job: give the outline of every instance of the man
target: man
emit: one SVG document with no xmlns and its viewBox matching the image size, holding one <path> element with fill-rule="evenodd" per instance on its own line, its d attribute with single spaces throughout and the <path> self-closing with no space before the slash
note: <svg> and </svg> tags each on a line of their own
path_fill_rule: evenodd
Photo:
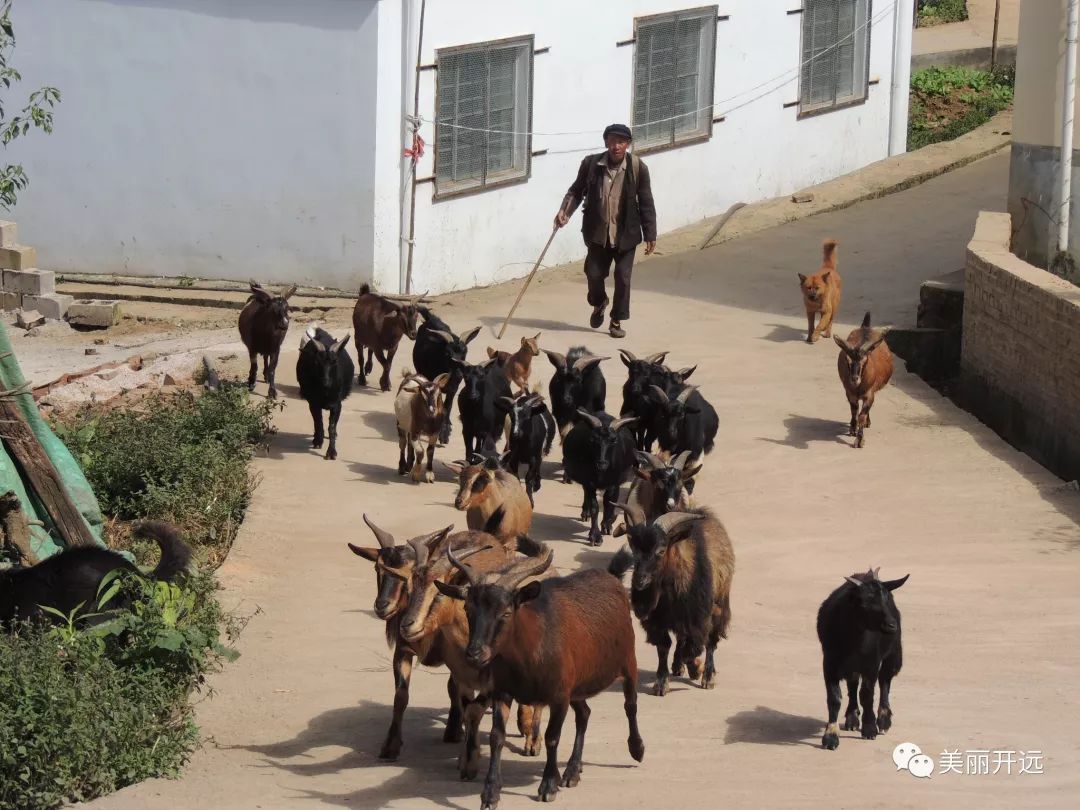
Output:
<svg viewBox="0 0 1080 810">
<path fill-rule="evenodd" d="M 629 318 L 630 284 L 633 263 L 637 246 L 644 240 L 646 256 L 656 249 L 656 219 L 649 172 L 644 162 L 632 156 L 626 159 L 632 136 L 631 130 L 623 124 L 613 124 L 605 129 L 603 136 L 607 150 L 601 154 L 588 156 L 582 162 L 576 179 L 569 189 L 555 218 L 556 228 L 565 226 L 579 204 L 584 200 L 582 230 L 588 251 L 584 268 L 588 283 L 588 302 L 593 308 L 589 326 L 595 329 L 602 326 L 608 301 L 604 284 L 613 262 L 615 267 L 615 287 L 609 331 L 613 338 L 626 337 L 621 323 Z"/>
</svg>

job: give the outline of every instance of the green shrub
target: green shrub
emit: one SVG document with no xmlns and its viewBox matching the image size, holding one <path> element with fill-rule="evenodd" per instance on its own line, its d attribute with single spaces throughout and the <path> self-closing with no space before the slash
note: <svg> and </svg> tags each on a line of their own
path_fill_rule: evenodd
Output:
<svg viewBox="0 0 1080 810">
<path fill-rule="evenodd" d="M 167 521 L 179 527 L 185 540 L 200 548 L 213 564 L 221 561 L 234 539 L 257 481 L 248 468 L 253 449 L 270 428 L 274 402 L 251 399 L 245 387 L 233 385 L 199 395 L 189 391 L 154 395 L 135 409 L 102 410 L 88 407 L 55 423 L 54 429 L 79 460 L 106 516 L 122 521 L 148 518 Z"/>
<path fill-rule="evenodd" d="M 221 627 L 232 640 L 241 628 L 235 620 L 223 614 L 214 596 L 215 584 L 208 574 L 191 576 L 183 587 L 126 576 L 123 582 L 103 583 L 103 598 L 122 588 L 133 600 L 132 610 L 100 625 L 82 628 L 76 618 L 53 628 L 24 626 L 12 635 L 0 635 L 0 807 L 27 810 L 46 810 L 70 801 L 87 800 L 153 776 L 175 776 L 199 741 L 188 698 L 189 689 L 200 687 L 206 674 L 236 654 L 222 645 Z M 96 611 L 109 604 L 91 606 Z"/>
<path fill-rule="evenodd" d="M 918 0 L 918 26 L 928 26 L 963 21 L 968 19 L 967 5 L 966 0 Z"/>
<path fill-rule="evenodd" d="M 953 139 L 981 125 L 1012 104 L 1015 73 L 1013 67 L 1001 67 L 992 72 L 963 67 L 932 67 L 912 73 L 910 103 L 908 149 L 916 149 L 929 144 Z"/>
</svg>

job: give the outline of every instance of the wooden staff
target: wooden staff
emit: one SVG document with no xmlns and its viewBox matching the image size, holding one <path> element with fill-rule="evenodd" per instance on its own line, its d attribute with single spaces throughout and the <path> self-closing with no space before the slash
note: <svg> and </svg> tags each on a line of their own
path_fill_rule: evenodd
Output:
<svg viewBox="0 0 1080 810">
<path fill-rule="evenodd" d="M 533 278 L 540 266 L 546 253 L 559 229 L 559 225 L 554 225 L 551 233 L 533 268 L 527 277 L 525 282 L 518 296 L 501 326 L 496 339 L 501 339 L 512 316 L 521 301 Z M 564 208 L 560 208 L 561 214 Z"/>
</svg>

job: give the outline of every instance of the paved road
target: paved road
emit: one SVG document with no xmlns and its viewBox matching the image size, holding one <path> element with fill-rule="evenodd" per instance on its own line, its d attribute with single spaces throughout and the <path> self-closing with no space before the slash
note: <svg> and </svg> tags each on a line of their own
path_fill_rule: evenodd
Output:
<svg viewBox="0 0 1080 810">
<path fill-rule="evenodd" d="M 642 686 L 640 720 L 648 751 L 641 766 L 629 759 L 620 693 L 608 691 L 593 701 L 582 783 L 558 796 L 560 807 L 614 808 L 645 807 L 1071 807 L 1080 786 L 1080 741 L 1075 730 L 1079 676 L 1080 495 L 901 369 L 878 400 L 867 448 L 856 452 L 842 434 L 847 415 L 831 345 L 806 346 L 795 272 L 815 269 L 821 238 L 837 236 L 846 295 L 840 320 L 850 328 L 868 307 L 882 323 L 912 321 L 920 279 L 958 269 L 979 208 L 1001 210 L 1008 157 L 994 157 L 902 194 L 690 254 L 663 257 L 639 269 L 627 347 L 638 353 L 669 349 L 675 365 L 701 363 L 696 378 L 721 415 L 721 436 L 696 493 L 721 514 L 734 540 L 737 557 L 731 638 L 718 650 L 718 687 L 710 693 L 680 682 L 663 700 L 649 695 L 656 660 L 638 627 Z M 229 605 L 246 612 L 261 606 L 242 639 L 243 656 L 212 682 L 217 694 L 199 708 L 202 727 L 212 738 L 179 781 L 145 783 L 95 803 L 96 808 L 479 807 L 479 785 L 457 781 L 452 747 L 440 743 L 445 675 L 416 670 L 401 761 L 384 765 L 375 756 L 390 716 L 391 678 L 382 627 L 373 616 L 374 573 L 346 549 L 345 541 L 370 540 L 359 518 L 365 510 L 401 538 L 463 519 L 451 509 L 452 487 L 444 472 L 436 484 L 416 487 L 396 479 L 390 396 L 357 391 L 343 416 L 338 462 L 328 463 L 307 449 L 310 424 L 305 407 L 290 400 L 270 455 L 256 463 L 263 480 L 233 552 L 221 572 Z M 845 732 L 837 752 L 820 749 L 825 706 L 813 617 L 821 600 L 848 574 L 873 564 L 888 578 L 912 574 L 896 598 L 905 618 L 905 666 L 893 689 L 895 729 L 872 743 Z M 559 350 L 582 340 L 599 353 L 616 350 L 607 337 L 564 323 L 585 321 L 584 287 L 578 280 L 534 285 L 506 342 L 543 328 L 542 345 Z M 1044 752 L 1043 774 L 954 775 L 918 780 L 892 765 L 891 751 L 902 741 L 915 742 L 937 760 L 943 750 L 1002 749 Z M 617 542 L 588 550 L 576 519 L 581 491 L 549 479 L 539 495 L 536 536 L 553 544 L 560 567 L 605 565 Z M 532 807 L 543 765 L 512 752 L 504 758 L 504 808 Z M 454 327 L 497 323 L 513 290 L 476 295 L 475 304 L 443 313 Z M 615 360 L 603 364 L 616 393 L 623 367 Z M 460 431 L 439 458 L 460 456 Z M 285 384 L 296 355 L 291 350 L 280 366 Z M 473 347 L 476 356 L 492 338 L 486 329 Z"/>
</svg>

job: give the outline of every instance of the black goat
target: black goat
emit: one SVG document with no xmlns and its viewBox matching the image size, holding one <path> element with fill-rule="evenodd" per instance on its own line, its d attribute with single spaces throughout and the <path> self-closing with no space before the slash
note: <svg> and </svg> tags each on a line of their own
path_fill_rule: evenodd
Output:
<svg viewBox="0 0 1080 810">
<path fill-rule="evenodd" d="M 653 428 L 661 450 L 673 455 L 690 450 L 690 462 L 696 462 L 713 449 L 719 423 L 717 413 L 710 403 L 700 394 L 695 386 L 682 386 L 677 390 L 666 390 L 654 385 L 650 387 L 650 397 L 657 407 L 653 423 Z M 687 493 L 693 493 L 693 480 L 687 484 Z"/>
<path fill-rule="evenodd" d="M 730 593 L 735 567 L 734 551 L 724 526 L 712 513 L 704 509 L 668 512 L 649 522 L 636 506 L 615 505 L 626 513 L 628 537 L 633 561 L 631 604 L 647 635 L 647 641 L 657 647 L 659 660 L 654 695 L 663 696 L 668 690 L 668 653 L 671 643 L 670 634 L 675 633 L 674 675 L 680 676 L 685 663 L 691 679 L 701 678 L 701 688 L 710 689 L 715 687 L 714 653 L 719 640 L 726 637 L 731 617 Z M 699 655 L 705 650 L 705 670 L 700 669 Z M 623 565 L 618 554 L 610 570 Z"/>
<path fill-rule="evenodd" d="M 681 387 L 694 371 L 696 366 L 673 372 L 662 364 L 667 352 L 662 352 L 640 359 L 627 350 L 620 349 L 621 359 L 628 369 L 628 377 L 622 388 L 623 399 L 620 416 L 637 416 L 639 420 L 634 429 L 638 450 L 650 452 L 655 439 L 654 423 L 659 406 L 650 398 L 650 388 L 654 385 L 666 391 Z"/>
<path fill-rule="evenodd" d="M 426 307 L 420 306 L 418 310 L 424 320 L 418 329 L 413 349 L 413 360 L 418 374 L 429 380 L 434 380 L 445 373 L 450 375 L 444 390 L 445 399 L 444 420 L 439 439 L 440 443 L 445 445 L 449 440 L 451 433 L 451 418 L 454 399 L 462 379 L 462 369 L 453 362 L 465 363 L 467 357 L 468 345 L 480 331 L 479 326 L 460 336 L 453 333 L 448 325 Z"/>
<path fill-rule="evenodd" d="M 343 402 L 351 392 L 354 369 L 353 363 L 346 349 L 350 334 L 338 341 L 320 327 L 308 327 L 302 340 L 296 368 L 296 373 L 301 396 L 308 404 L 312 416 L 314 437 L 312 447 L 317 449 L 322 447 L 324 436 L 322 411 L 329 410 L 329 444 L 325 457 L 329 461 L 337 458 L 336 444 L 337 428 Z"/>
<path fill-rule="evenodd" d="M 461 374 L 462 386 L 458 399 L 459 412 L 464 440 L 466 458 L 485 449 L 494 449 L 498 439 L 505 431 L 505 415 L 495 406 L 500 397 L 509 397 L 511 391 L 509 382 L 494 358 L 475 365 L 455 360 L 451 363 Z"/>
<path fill-rule="evenodd" d="M 593 356 L 583 345 L 571 348 L 566 356 L 552 351 L 544 350 L 555 371 L 549 383 L 550 406 L 558 427 L 561 441 L 565 440 L 569 431 L 578 420 L 578 409 L 595 413 L 605 411 L 606 381 L 598 363 L 609 358 Z"/>
<path fill-rule="evenodd" d="M 249 353 L 250 363 L 248 386 L 251 391 L 255 389 L 257 370 L 257 355 L 263 356 L 263 376 L 269 387 L 268 395 L 271 400 L 276 398 L 275 374 L 282 344 L 287 333 L 290 321 L 288 300 L 298 288 L 294 284 L 280 295 L 273 295 L 265 290 L 256 281 L 250 281 L 251 295 L 238 317 L 238 328 L 243 342 Z"/>
<path fill-rule="evenodd" d="M 138 568 L 117 552 L 100 547 L 85 546 L 66 549 L 31 567 L 0 571 L 0 627 L 9 628 L 15 621 L 40 619 L 59 620 L 42 609 L 48 607 L 68 616 L 78 609 L 88 613 L 96 612 L 99 587 L 104 577 L 114 570 L 119 569 L 141 574 Z M 170 581 L 188 566 L 192 553 L 171 525 L 146 520 L 134 526 L 136 536 L 156 540 L 161 550 L 161 558 L 155 569 L 145 576 L 158 581 Z M 117 599 L 107 605 L 110 609 L 124 606 Z"/>
<path fill-rule="evenodd" d="M 870 741 L 891 728 L 893 714 L 889 699 L 891 683 L 902 667 L 901 616 L 891 593 L 904 584 L 909 576 L 885 582 L 878 579 L 876 568 L 866 573 L 845 577 L 846 582 L 833 591 L 820 606 L 817 618 L 817 632 L 823 653 L 823 668 L 829 720 L 822 741 L 823 748 L 834 750 L 840 745 L 837 722 L 841 701 L 841 679 L 847 682 L 848 702 L 843 730 L 860 730 L 860 719 L 855 697 L 857 691 L 862 708 L 861 737 Z M 880 686 L 879 708 L 875 718 L 874 707 L 875 682 Z"/>
<path fill-rule="evenodd" d="M 556 430 L 556 423 L 541 395 L 524 393 L 516 399 L 502 397 L 496 402 L 496 406 L 511 417 L 511 425 L 507 452 L 502 461 L 506 469 L 518 477 L 521 464 L 527 464 L 528 468 L 525 479 L 526 489 L 530 502 L 533 503 L 533 493 L 541 488 L 541 470 L 542 460 L 551 450 Z"/>
<path fill-rule="evenodd" d="M 580 420 L 567 434 L 564 444 L 564 467 L 568 481 L 580 483 L 584 492 L 581 519 L 592 521 L 588 538 L 591 545 L 602 545 L 602 535 L 611 535 L 614 516 L 612 504 L 617 501 L 619 488 L 631 475 L 636 463 L 634 437 L 628 428 L 635 418 L 615 418 L 605 413 L 594 414 L 579 409 Z M 602 525 L 598 529 L 599 508 L 596 497 L 597 490 L 604 490 L 604 508 Z"/>
</svg>

